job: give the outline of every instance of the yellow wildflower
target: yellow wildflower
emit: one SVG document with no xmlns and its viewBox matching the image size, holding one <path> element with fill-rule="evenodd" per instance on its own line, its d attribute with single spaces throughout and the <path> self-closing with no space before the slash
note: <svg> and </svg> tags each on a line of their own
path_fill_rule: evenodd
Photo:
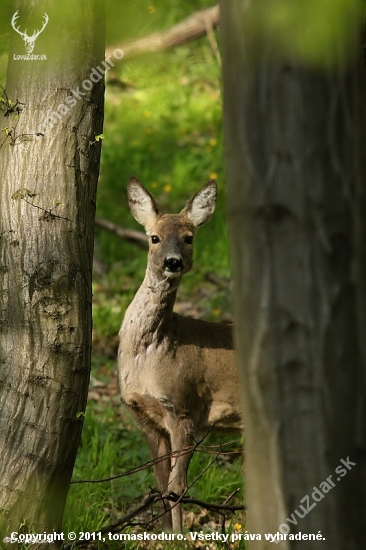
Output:
<svg viewBox="0 0 366 550">
<path fill-rule="evenodd" d="M 168 193 L 171 191 L 172 187 L 170 184 L 168 184 L 164 186 L 164 191 Z"/>
</svg>

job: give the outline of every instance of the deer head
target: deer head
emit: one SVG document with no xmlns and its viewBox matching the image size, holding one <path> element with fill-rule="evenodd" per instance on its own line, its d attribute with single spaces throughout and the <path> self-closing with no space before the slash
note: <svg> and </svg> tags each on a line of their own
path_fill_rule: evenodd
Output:
<svg viewBox="0 0 366 550">
<path fill-rule="evenodd" d="M 46 26 L 49 20 L 48 15 L 45 13 L 43 17 L 44 19 L 42 28 L 33 32 L 32 36 L 27 36 L 27 29 L 22 33 L 18 27 L 16 27 L 16 23 L 20 12 L 16 11 L 12 19 L 11 23 L 14 30 L 21 36 L 25 43 L 25 46 L 27 53 L 32 53 L 34 48 L 35 42 L 38 37 Z"/>
<path fill-rule="evenodd" d="M 144 226 L 149 238 L 149 249 L 148 270 L 158 279 L 174 279 L 179 278 L 191 269 L 192 265 L 193 241 L 197 228 L 207 222 L 215 210 L 217 191 L 216 181 L 211 180 L 187 202 L 180 214 L 166 214 L 159 206 L 155 199 L 141 184 L 136 178 L 131 178 L 128 184 L 128 194 L 130 210 L 137 221 Z"/>
</svg>

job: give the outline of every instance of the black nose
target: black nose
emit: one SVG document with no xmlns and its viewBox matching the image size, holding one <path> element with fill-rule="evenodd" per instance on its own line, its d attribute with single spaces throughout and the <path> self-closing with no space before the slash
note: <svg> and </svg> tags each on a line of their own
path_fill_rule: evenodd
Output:
<svg viewBox="0 0 366 550">
<path fill-rule="evenodd" d="M 172 272 L 176 272 L 182 269 L 183 265 L 181 260 L 176 258 L 166 258 L 164 262 L 164 268 Z"/>
</svg>

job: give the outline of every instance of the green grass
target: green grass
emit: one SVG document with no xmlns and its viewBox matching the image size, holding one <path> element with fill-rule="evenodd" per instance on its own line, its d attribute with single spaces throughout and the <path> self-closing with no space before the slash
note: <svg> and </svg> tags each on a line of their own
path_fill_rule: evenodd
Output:
<svg viewBox="0 0 366 550">
<path fill-rule="evenodd" d="M 125 472 L 150 460 L 148 448 L 141 431 L 136 427 L 126 411 L 119 406 L 118 398 L 114 397 L 105 402 L 89 402 L 85 419 L 81 445 L 77 459 L 73 480 L 103 479 Z M 108 482 L 96 483 L 71 484 L 64 519 L 63 531 L 85 532 L 98 531 L 104 526 L 138 505 L 150 487 L 154 487 L 154 478 L 151 470 L 144 470 L 137 473 Z M 200 500 L 217 503 L 222 501 L 238 487 L 241 491 L 232 499 L 231 504 L 238 504 L 242 501 L 241 478 L 242 461 L 240 455 L 216 455 L 219 446 L 232 441 L 232 437 L 214 434 L 208 437 L 193 457 L 189 469 L 189 484 L 199 477 L 189 490 L 189 494 Z M 198 522 L 188 530 L 197 532 L 214 530 L 221 531 L 220 525 L 214 526 L 213 521 L 217 521 L 217 516 L 194 506 L 185 506 L 185 510 L 193 512 Z M 242 514 L 238 513 L 233 518 L 227 532 L 233 529 L 235 523 L 242 523 Z M 240 442 L 237 440 L 224 448 L 225 452 L 240 448 Z M 150 532 L 160 533 L 163 529 L 159 523 L 151 527 Z M 141 528 L 132 528 L 122 532 L 142 532 Z M 187 542 L 179 546 L 172 546 L 172 548 L 191 548 Z M 131 542 L 126 548 L 143 548 Z M 107 372 L 112 366 L 107 364 Z M 159 511 L 155 506 L 155 513 Z M 240 548 L 244 546 L 234 546 Z"/>
<path fill-rule="evenodd" d="M 200 299 L 193 294 L 203 281 L 205 273 L 212 271 L 223 277 L 230 276 L 230 261 L 225 206 L 225 190 L 223 156 L 222 118 L 219 75 L 220 68 L 206 40 L 202 39 L 193 44 L 130 62 L 123 66 L 121 77 L 128 87 L 122 92 L 116 87 L 107 88 L 106 110 L 101 173 L 99 185 L 97 214 L 124 227 L 144 230 L 133 218 L 128 208 L 126 190 L 128 180 L 133 174 L 155 195 L 162 208 L 169 212 L 178 212 L 189 198 L 211 177 L 217 178 L 219 190 L 217 209 L 209 223 L 199 231 L 195 243 L 195 262 L 193 270 L 183 280 L 179 296 Z M 96 257 L 109 266 L 108 276 L 95 278 L 94 322 L 95 330 L 105 336 L 117 332 L 126 307 L 143 278 L 146 265 L 146 253 L 97 228 L 96 233 Z M 207 319 L 216 320 L 231 307 L 228 293 L 211 288 L 212 303 L 206 299 Z"/>
</svg>

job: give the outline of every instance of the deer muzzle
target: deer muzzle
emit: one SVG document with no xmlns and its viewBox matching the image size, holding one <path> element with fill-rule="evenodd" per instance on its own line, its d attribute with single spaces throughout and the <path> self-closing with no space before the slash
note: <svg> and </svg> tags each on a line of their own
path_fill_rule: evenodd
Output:
<svg viewBox="0 0 366 550">
<path fill-rule="evenodd" d="M 164 259 L 164 269 L 166 274 L 168 275 L 171 274 L 169 273 L 178 275 L 182 270 L 183 268 L 183 263 L 181 259 L 176 257 L 169 257 Z"/>
</svg>

